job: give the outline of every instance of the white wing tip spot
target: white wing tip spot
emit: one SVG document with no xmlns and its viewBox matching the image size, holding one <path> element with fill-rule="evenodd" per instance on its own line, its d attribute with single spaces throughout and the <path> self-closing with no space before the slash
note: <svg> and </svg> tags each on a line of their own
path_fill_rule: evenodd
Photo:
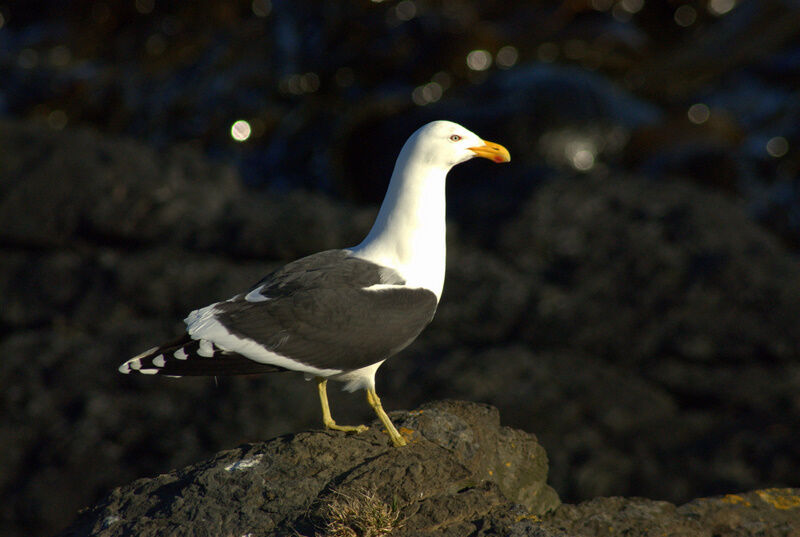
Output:
<svg viewBox="0 0 800 537">
<path fill-rule="evenodd" d="M 165 366 L 166 361 L 163 354 L 159 354 L 158 356 L 154 357 L 152 361 L 153 365 L 157 367 L 157 368 L 161 368 Z"/>
<path fill-rule="evenodd" d="M 158 347 L 153 347 L 130 359 L 121 365 L 118 369 L 119 373 L 128 374 L 132 371 L 137 371 L 142 372 L 142 364 L 141 359 L 158 350 Z"/>
</svg>

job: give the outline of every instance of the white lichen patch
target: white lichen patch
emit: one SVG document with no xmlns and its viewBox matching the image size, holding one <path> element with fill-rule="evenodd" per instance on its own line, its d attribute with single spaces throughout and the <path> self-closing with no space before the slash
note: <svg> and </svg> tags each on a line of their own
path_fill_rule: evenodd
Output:
<svg viewBox="0 0 800 537">
<path fill-rule="evenodd" d="M 243 470 L 251 468 L 259 464 L 263 456 L 262 454 L 255 455 L 257 456 L 241 459 L 225 466 L 225 470 L 228 471 Z"/>
<path fill-rule="evenodd" d="M 120 517 L 113 515 L 109 515 L 111 516 L 108 516 L 104 519 L 102 524 L 102 528 L 105 529 L 120 521 Z"/>
</svg>

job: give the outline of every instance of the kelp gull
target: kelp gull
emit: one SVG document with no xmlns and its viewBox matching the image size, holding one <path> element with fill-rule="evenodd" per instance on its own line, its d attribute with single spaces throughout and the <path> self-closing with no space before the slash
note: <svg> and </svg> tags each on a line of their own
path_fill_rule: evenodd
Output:
<svg viewBox="0 0 800 537">
<path fill-rule="evenodd" d="M 511 158 L 504 146 L 483 140 L 460 125 L 447 121 L 436 121 L 419 128 L 404 145 L 397 160 L 386 195 L 375 222 L 365 239 L 355 247 L 317 253 L 290 263 L 265 277 L 247 292 L 194 311 L 185 319 L 186 333 L 176 341 L 153 348 L 125 362 L 119 369 L 122 373 L 158 374 L 171 376 L 247 374 L 291 370 L 316 379 L 325 428 L 361 433 L 367 426 L 338 426 L 330 414 L 326 389 L 328 379 L 346 382 L 345 390 L 365 389 L 368 401 L 387 430 L 395 447 L 407 443 L 388 418 L 375 391 L 375 372 L 386 359 L 408 346 L 432 319 L 442 292 L 445 273 L 445 178 L 451 168 L 476 156 L 507 163 Z"/>
</svg>

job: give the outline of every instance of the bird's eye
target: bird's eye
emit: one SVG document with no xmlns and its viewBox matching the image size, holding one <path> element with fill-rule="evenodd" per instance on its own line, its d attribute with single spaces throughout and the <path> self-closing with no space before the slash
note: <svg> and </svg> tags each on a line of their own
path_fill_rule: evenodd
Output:
<svg viewBox="0 0 800 537">
<path fill-rule="evenodd" d="M 450 140 L 454 142 L 460 141 L 462 138 L 460 135 L 454 134 L 450 136 Z"/>
</svg>

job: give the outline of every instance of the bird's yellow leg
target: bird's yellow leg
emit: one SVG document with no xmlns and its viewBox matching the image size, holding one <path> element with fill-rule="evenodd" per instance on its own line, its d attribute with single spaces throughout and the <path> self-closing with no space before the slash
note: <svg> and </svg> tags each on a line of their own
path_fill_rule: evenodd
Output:
<svg viewBox="0 0 800 537">
<path fill-rule="evenodd" d="M 344 426 L 336 424 L 335 420 L 331 416 L 327 394 L 327 380 L 317 376 L 317 385 L 322 409 L 323 421 L 325 427 L 329 429 L 347 432 L 353 432 L 360 433 L 369 429 L 366 425 L 350 426 Z"/>
<path fill-rule="evenodd" d="M 405 446 L 407 443 L 394 426 L 388 416 L 383 409 L 381 402 L 374 388 L 369 388 L 366 390 L 367 396 L 367 400 L 388 432 L 394 446 L 398 447 Z"/>
</svg>

